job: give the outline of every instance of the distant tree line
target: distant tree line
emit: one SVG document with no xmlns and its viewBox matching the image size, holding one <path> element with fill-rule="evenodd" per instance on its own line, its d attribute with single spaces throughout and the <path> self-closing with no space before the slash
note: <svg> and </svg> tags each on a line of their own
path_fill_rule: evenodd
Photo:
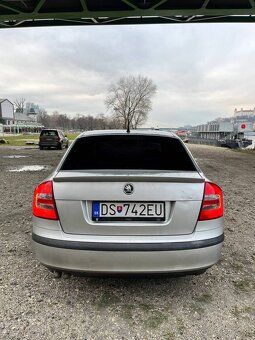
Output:
<svg viewBox="0 0 255 340">
<path fill-rule="evenodd" d="M 148 115 L 152 108 L 152 97 L 157 93 L 157 87 L 151 79 L 140 75 L 136 76 L 131 76 L 123 77 L 108 87 L 107 95 L 105 101 L 106 109 L 110 111 L 110 115 L 98 114 L 97 116 L 76 114 L 76 116 L 71 117 L 66 114 L 63 114 L 56 111 L 49 115 L 44 109 L 41 108 L 36 120 L 46 128 L 58 128 L 64 130 L 81 130 L 114 129 L 127 129 L 128 132 L 131 129 L 135 129 L 145 123 L 148 119 Z M 16 112 L 24 113 L 26 98 L 17 98 L 14 102 Z"/>
<path fill-rule="evenodd" d="M 95 117 L 88 115 L 83 115 L 77 114 L 75 117 L 71 118 L 65 114 L 61 114 L 56 111 L 52 115 L 48 115 L 45 111 L 40 113 L 38 121 L 46 127 L 57 128 L 65 130 L 84 130 L 107 129 L 135 129 L 145 123 L 148 119 L 148 115 L 152 108 L 152 97 L 156 94 L 157 88 L 151 79 L 140 75 L 138 76 L 129 76 L 120 78 L 117 82 L 111 84 L 108 88 L 107 96 L 105 100 L 106 107 L 111 113 L 110 117 L 106 117 L 104 114 L 100 114 Z M 16 106 L 22 106 L 22 100 L 16 104 Z"/>
<path fill-rule="evenodd" d="M 96 116 L 76 114 L 74 117 L 70 117 L 69 115 L 60 113 L 56 111 L 49 115 L 46 111 L 41 111 L 38 116 L 38 122 L 42 124 L 46 128 L 58 128 L 62 130 L 80 130 L 84 131 L 87 130 L 110 129 L 117 129 L 122 128 L 121 123 L 113 117 L 108 117 L 103 114 L 100 114 Z"/>
</svg>

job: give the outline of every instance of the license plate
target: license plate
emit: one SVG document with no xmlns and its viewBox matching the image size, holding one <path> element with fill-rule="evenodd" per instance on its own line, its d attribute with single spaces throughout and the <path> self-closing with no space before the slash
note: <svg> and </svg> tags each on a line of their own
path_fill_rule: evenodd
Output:
<svg viewBox="0 0 255 340">
<path fill-rule="evenodd" d="M 92 220 L 95 221 L 165 221 L 165 206 L 164 202 L 104 202 L 92 201 Z"/>
</svg>

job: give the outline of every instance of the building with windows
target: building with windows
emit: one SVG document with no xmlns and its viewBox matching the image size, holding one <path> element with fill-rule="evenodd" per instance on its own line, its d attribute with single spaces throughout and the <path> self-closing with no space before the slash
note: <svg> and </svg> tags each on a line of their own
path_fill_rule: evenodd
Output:
<svg viewBox="0 0 255 340">
<path fill-rule="evenodd" d="M 2 124 L 7 123 L 8 125 L 12 123 L 13 123 L 14 115 L 14 107 L 13 103 L 12 103 L 7 99 L 0 99 L 0 123 Z"/>
<path fill-rule="evenodd" d="M 254 109 L 244 110 L 242 107 L 241 110 L 237 110 L 236 107 L 234 111 L 234 115 L 235 119 L 237 117 L 252 117 L 254 116 L 255 118 L 255 107 Z"/>
<path fill-rule="evenodd" d="M 245 121 L 246 120 L 236 120 L 234 123 L 230 122 L 210 122 L 206 124 L 198 125 L 195 129 L 195 134 L 198 138 L 206 140 L 220 140 L 224 139 L 243 138 L 245 133 L 254 131 L 253 130 L 253 123 Z"/>
<path fill-rule="evenodd" d="M 0 99 L 0 131 L 6 133 L 11 133 L 34 132 L 40 132 L 43 127 L 43 125 L 37 122 L 35 114 L 24 113 L 18 112 L 14 112 L 14 105 L 7 99 Z"/>
<path fill-rule="evenodd" d="M 233 123 L 225 122 L 210 122 L 210 123 L 199 125 L 195 128 L 195 131 L 198 138 L 205 139 L 217 140 L 222 139 L 229 138 L 233 135 L 234 129 L 234 125 Z"/>
</svg>

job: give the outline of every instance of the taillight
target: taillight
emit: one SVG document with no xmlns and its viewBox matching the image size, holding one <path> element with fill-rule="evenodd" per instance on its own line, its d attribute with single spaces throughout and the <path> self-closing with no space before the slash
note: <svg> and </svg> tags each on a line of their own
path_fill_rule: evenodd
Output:
<svg viewBox="0 0 255 340">
<path fill-rule="evenodd" d="M 223 216 L 223 194 L 221 188 L 217 185 L 213 183 L 207 182 L 205 184 L 204 193 L 200 214 L 198 220 L 200 221 L 213 219 L 218 218 Z"/>
<path fill-rule="evenodd" d="M 34 192 L 33 207 L 33 215 L 38 217 L 47 219 L 58 220 L 58 215 L 55 203 L 53 192 L 53 186 L 52 181 L 48 181 L 43 183 L 38 186 L 37 187 Z"/>
</svg>

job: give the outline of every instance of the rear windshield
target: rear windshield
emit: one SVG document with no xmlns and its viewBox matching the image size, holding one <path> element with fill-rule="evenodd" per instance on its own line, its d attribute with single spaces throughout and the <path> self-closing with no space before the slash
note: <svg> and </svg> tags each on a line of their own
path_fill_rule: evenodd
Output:
<svg viewBox="0 0 255 340">
<path fill-rule="evenodd" d="M 125 135 L 95 136 L 79 138 L 73 146 L 63 164 L 61 170 L 113 169 L 156 170 L 171 170 L 192 171 L 196 170 L 194 165 L 189 155 L 179 140 L 175 138 L 154 136 L 132 135 Z"/>
<path fill-rule="evenodd" d="M 57 136 L 58 135 L 56 130 L 42 130 L 40 136 Z"/>
</svg>

